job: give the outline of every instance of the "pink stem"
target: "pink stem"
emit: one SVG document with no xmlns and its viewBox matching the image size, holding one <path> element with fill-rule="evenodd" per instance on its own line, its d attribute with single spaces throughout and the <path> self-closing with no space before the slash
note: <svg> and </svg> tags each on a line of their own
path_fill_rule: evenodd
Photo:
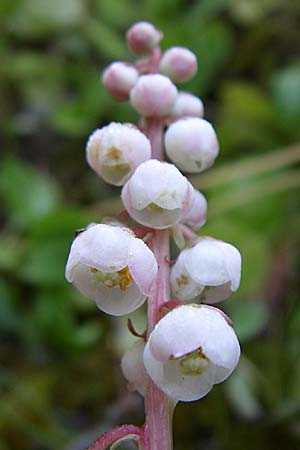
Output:
<svg viewBox="0 0 300 450">
<path fill-rule="evenodd" d="M 135 435 L 139 436 L 139 441 L 141 441 L 141 445 L 144 445 L 144 429 L 137 426 L 131 425 L 123 425 L 113 429 L 105 433 L 92 444 L 87 450 L 104 450 L 120 439 L 125 437 L 129 435 Z"/>
<path fill-rule="evenodd" d="M 172 450 L 172 408 L 168 398 L 149 378 L 145 399 L 146 416 L 145 433 L 145 442 L 148 446 L 145 450 Z M 150 296 L 148 300 L 148 326 L 147 333 L 150 334 L 160 317 L 160 307 L 170 299 L 169 278 L 169 265 L 167 261 L 169 258 L 169 230 L 157 230 L 152 239 L 152 251 L 154 252 L 158 265 L 158 274 Z M 147 134 L 151 142 L 152 150 L 152 157 L 163 161 L 162 135 L 163 129 L 163 122 L 159 119 L 152 118 L 147 120 Z"/>
</svg>

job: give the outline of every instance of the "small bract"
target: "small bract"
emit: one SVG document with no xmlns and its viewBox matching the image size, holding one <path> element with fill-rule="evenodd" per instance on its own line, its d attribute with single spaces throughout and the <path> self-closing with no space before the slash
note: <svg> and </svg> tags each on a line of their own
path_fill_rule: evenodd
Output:
<svg viewBox="0 0 300 450">
<path fill-rule="evenodd" d="M 87 160 L 92 169 L 108 183 L 118 186 L 123 185 L 129 178 L 137 166 L 151 157 L 151 147 L 150 142 L 146 136 L 134 126 L 130 124 L 122 124 L 113 122 L 108 125 L 100 129 L 95 130 L 89 138 L 86 148 L 86 154 Z"/>
<path fill-rule="evenodd" d="M 190 80 L 194 76 L 197 71 L 197 59 L 195 55 L 189 49 L 182 47 L 172 47 L 167 50 L 163 53 L 160 63 L 160 71 L 164 74 L 168 76 L 176 83 L 184 82 Z"/>
<path fill-rule="evenodd" d="M 238 289 L 241 275 L 241 256 L 238 250 L 230 244 L 208 237 L 201 237 L 194 243 L 192 247 L 184 249 L 180 254 L 175 264 L 172 268 L 170 278 L 173 295 L 177 298 L 184 301 L 199 299 L 207 303 L 214 303 L 224 300 L 229 297 L 232 293 Z"/>
<path fill-rule="evenodd" d="M 150 335 L 144 351 L 144 362 L 147 373 L 158 387 L 170 397 L 175 400 L 188 401 L 198 400 L 206 395 L 214 385 L 223 381 L 230 375 L 238 363 L 240 355 L 240 347 L 235 332 L 218 309 L 209 306 L 186 305 L 175 308 L 159 321 Z"/>
<path fill-rule="evenodd" d="M 165 146 L 166 152 L 171 161 L 175 163 L 182 171 L 193 173 L 199 173 L 211 166 L 219 152 L 219 146 L 215 131 L 209 122 L 199 117 L 189 117 L 178 120 L 170 125 L 165 134 Z"/>
<path fill-rule="evenodd" d="M 193 196 L 193 187 L 174 165 L 153 159 L 141 164 L 136 170 L 130 179 L 123 188 L 122 193 L 122 200 L 129 214 L 138 222 L 144 225 L 154 228 L 161 229 L 170 227 L 183 219 L 191 207 Z"/>
<path fill-rule="evenodd" d="M 89 227 L 78 235 L 73 242 L 71 248 L 66 267 L 66 279 L 74 285 L 83 295 L 94 300 L 99 308 L 106 313 L 117 316 L 129 313 L 135 310 L 143 303 L 150 292 L 151 286 L 157 273 L 157 264 L 153 253 L 142 240 L 137 238 L 126 228 L 103 224 L 96 224 Z"/>
<path fill-rule="evenodd" d="M 168 77 L 160 74 L 141 75 L 139 80 L 131 91 L 130 96 L 130 101 L 132 105 L 142 116 L 149 117 L 149 116 L 156 117 L 164 116 L 169 114 L 175 102 L 177 95 L 177 88 Z"/>
<path fill-rule="evenodd" d="M 139 72 L 131 65 L 123 62 L 117 61 L 108 66 L 105 70 L 102 76 L 102 81 L 104 86 L 109 93 L 114 98 L 118 100 L 127 100 L 129 96 L 129 93 L 136 83 L 139 77 Z"/>
<path fill-rule="evenodd" d="M 132 391 L 137 390 L 141 395 L 145 394 L 147 382 L 147 375 L 144 364 L 143 359 L 143 354 L 145 346 L 145 342 L 144 339 L 139 339 L 125 352 L 122 358 L 121 365 L 122 370 L 125 377 L 128 381 L 128 389 Z"/>
</svg>

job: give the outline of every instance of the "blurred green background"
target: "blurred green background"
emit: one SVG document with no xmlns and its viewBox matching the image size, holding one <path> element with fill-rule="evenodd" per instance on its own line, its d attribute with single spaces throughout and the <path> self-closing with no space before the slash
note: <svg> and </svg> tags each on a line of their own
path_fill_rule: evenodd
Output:
<svg viewBox="0 0 300 450">
<path fill-rule="evenodd" d="M 209 215 L 203 233 L 231 242 L 239 248 L 243 257 L 243 275 L 240 289 L 233 298 L 221 305 L 232 318 L 241 342 L 243 353 L 238 369 L 226 383 L 218 386 L 202 401 L 178 406 L 175 415 L 175 450 L 264 450 L 300 448 L 300 347 L 299 268 L 300 104 L 300 3 L 292 0 L 108 0 L 0 0 L 0 48 L 1 160 L 0 175 L 1 219 L 0 248 L 0 450 L 82 450 L 103 431 L 117 424 L 143 421 L 143 404 L 138 394 L 129 394 L 119 368 L 120 355 L 130 341 L 124 319 L 109 318 L 97 310 L 93 302 L 83 298 L 64 279 L 64 266 L 75 229 L 119 211 L 119 190 L 103 184 L 85 163 L 84 145 L 90 132 L 109 121 L 135 121 L 137 117 L 128 104 L 115 102 L 104 92 L 99 77 L 105 66 L 113 60 L 133 60 L 124 43 L 124 32 L 134 22 L 141 19 L 151 21 L 164 32 L 163 48 L 173 45 L 187 46 L 198 56 L 199 70 L 197 77 L 182 87 L 200 96 L 205 104 L 206 118 L 214 123 L 222 150 L 213 169 L 191 179 L 209 200 Z M 145 327 L 144 310 L 132 315 L 139 332 Z"/>
</svg>

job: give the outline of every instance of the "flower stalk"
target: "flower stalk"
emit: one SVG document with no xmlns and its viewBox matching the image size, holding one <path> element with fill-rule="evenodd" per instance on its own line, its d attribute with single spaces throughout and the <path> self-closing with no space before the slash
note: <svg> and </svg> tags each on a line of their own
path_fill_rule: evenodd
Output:
<svg viewBox="0 0 300 450">
<path fill-rule="evenodd" d="M 238 250 L 230 244 L 196 234 L 206 221 L 207 201 L 202 193 L 194 189 L 189 180 L 179 171 L 200 173 L 212 165 L 219 151 L 219 145 L 213 126 L 202 117 L 204 113 L 202 101 L 194 95 L 178 90 L 175 84 L 187 81 L 197 72 L 197 58 L 191 51 L 182 47 L 173 47 L 162 53 L 158 44 L 163 34 L 148 22 L 138 22 L 127 31 L 127 44 L 133 53 L 145 56 L 133 64 L 115 61 L 105 70 L 102 80 L 107 91 L 117 100 L 130 100 L 131 105 L 141 116 L 138 127 L 132 124 L 112 123 L 93 132 L 88 141 L 86 149 L 87 161 L 96 174 L 112 185 L 123 186 L 121 195 L 125 210 L 120 213 L 117 220 L 110 219 L 101 224 L 91 224 L 77 235 L 71 247 L 66 269 L 66 278 L 84 295 L 94 300 L 100 310 L 114 316 L 131 313 L 148 300 L 147 328 L 144 333 L 137 333 L 130 318 L 127 329 L 138 339 L 123 355 L 121 366 L 130 390 L 136 390 L 145 397 L 145 426 L 125 425 L 115 428 L 102 436 L 87 450 L 114 450 L 123 440 L 132 440 L 138 444 L 139 450 L 173 450 L 172 423 L 174 409 L 178 401 L 191 401 L 203 398 L 214 385 L 225 380 L 236 367 L 240 354 L 240 347 L 230 321 L 220 309 L 188 301 L 214 303 L 227 299 L 239 286 L 241 268 L 241 259 Z M 170 262 L 170 241 L 172 237 L 180 252 L 174 263 Z M 165 152 L 172 163 L 163 161 Z"/>
</svg>

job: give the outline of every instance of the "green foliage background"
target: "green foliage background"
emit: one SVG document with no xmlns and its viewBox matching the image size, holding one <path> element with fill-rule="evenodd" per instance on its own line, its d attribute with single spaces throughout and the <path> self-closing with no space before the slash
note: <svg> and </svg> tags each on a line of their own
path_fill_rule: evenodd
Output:
<svg viewBox="0 0 300 450">
<path fill-rule="evenodd" d="M 223 306 L 233 320 L 242 345 L 243 355 L 237 371 L 225 384 L 216 387 L 203 401 L 178 406 L 175 415 L 175 450 L 269 450 L 277 449 L 294 450 L 300 446 L 300 322 L 298 266 L 299 261 L 300 109 L 300 3 L 292 0 L 108 0 L 0 0 L 0 58 L 1 145 L 0 196 L 2 205 L 0 243 L 0 450 L 82 450 L 103 431 L 120 422 L 143 422 L 143 406 L 138 394 L 128 394 L 119 367 L 119 359 L 130 338 L 123 319 L 109 318 L 97 310 L 93 302 L 83 298 L 64 280 L 64 267 L 74 230 L 119 210 L 119 191 L 102 183 L 86 166 L 84 152 L 85 141 L 92 130 L 110 121 L 135 121 L 137 116 L 127 103 L 116 103 L 105 93 L 99 80 L 100 72 L 112 59 L 133 60 L 124 43 L 124 32 L 134 22 L 141 19 L 151 21 L 164 31 L 163 49 L 173 44 L 186 46 L 196 53 L 199 61 L 199 75 L 184 87 L 204 99 L 206 116 L 215 125 L 221 145 L 221 154 L 213 168 L 200 176 L 193 176 L 193 181 L 209 199 L 208 223 L 201 232 L 229 241 L 239 248 L 243 256 L 243 276 L 240 291 Z M 134 314 L 134 321 L 141 332 L 145 324 L 144 311 Z"/>
</svg>

